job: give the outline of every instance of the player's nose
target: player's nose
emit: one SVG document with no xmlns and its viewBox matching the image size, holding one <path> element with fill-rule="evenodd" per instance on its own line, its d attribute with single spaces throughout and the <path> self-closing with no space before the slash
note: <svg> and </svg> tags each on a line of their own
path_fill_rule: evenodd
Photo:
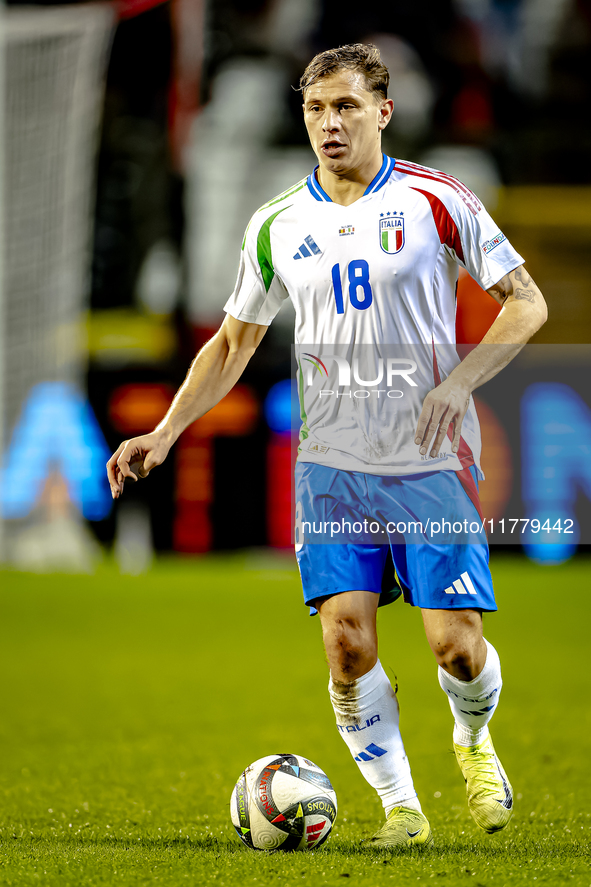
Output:
<svg viewBox="0 0 591 887">
<path fill-rule="evenodd" d="M 337 131 L 340 127 L 340 117 L 338 112 L 328 109 L 327 110 L 324 119 L 323 123 L 322 128 L 324 132 L 332 132 Z"/>
</svg>

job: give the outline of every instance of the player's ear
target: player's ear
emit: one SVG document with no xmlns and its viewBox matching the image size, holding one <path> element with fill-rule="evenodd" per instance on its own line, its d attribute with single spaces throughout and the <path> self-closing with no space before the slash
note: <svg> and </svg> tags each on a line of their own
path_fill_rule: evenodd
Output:
<svg viewBox="0 0 591 887">
<path fill-rule="evenodd" d="M 379 111 L 378 124 L 379 130 L 383 130 L 388 124 L 391 118 L 393 111 L 393 101 L 390 99 L 384 99 L 381 103 Z"/>
</svg>

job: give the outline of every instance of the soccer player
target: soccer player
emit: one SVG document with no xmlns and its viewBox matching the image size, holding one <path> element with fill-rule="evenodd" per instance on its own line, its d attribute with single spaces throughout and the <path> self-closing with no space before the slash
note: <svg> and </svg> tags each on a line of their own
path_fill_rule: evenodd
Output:
<svg viewBox="0 0 591 887">
<path fill-rule="evenodd" d="M 377 847 L 430 844 L 432 833 L 417 796 L 401 736 L 397 697 L 378 659 L 376 612 L 380 600 L 393 599 L 392 562 L 406 602 L 421 608 L 426 634 L 454 717 L 453 740 L 473 819 L 488 833 L 506 827 L 512 812 L 512 789 L 492 745 L 488 724 L 498 703 L 502 683 L 499 656 L 482 635 L 482 613 L 496 609 L 479 511 L 479 430 L 471 393 L 510 362 L 546 318 L 545 301 L 516 253 L 472 192 L 452 176 L 381 154 L 381 133 L 390 120 L 394 103 L 387 97 L 389 76 L 375 47 L 356 43 L 318 54 L 301 78 L 304 118 L 318 165 L 308 177 L 258 210 L 247 227 L 235 290 L 225 307 L 226 317 L 218 332 L 197 355 L 165 418 L 152 433 L 122 443 L 107 465 L 113 498 L 121 496 L 125 479 L 143 477 L 162 462 L 183 430 L 210 409 L 235 385 L 285 298 L 294 301 L 303 425 L 296 471 L 296 549 L 306 603 L 319 613 L 330 673 L 329 692 L 339 730 L 366 780 L 380 796 L 387 818 L 370 842 Z M 503 308 L 482 341 L 460 362 L 454 347 L 455 291 L 459 265 L 463 265 Z M 446 522 L 461 529 L 443 537 L 430 531 Z"/>
</svg>

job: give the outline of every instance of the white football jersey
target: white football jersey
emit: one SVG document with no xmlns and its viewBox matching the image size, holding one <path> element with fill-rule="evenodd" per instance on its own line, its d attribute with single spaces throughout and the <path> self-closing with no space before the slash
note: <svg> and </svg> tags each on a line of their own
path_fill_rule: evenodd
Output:
<svg viewBox="0 0 591 887">
<path fill-rule="evenodd" d="M 462 448 L 456 456 L 447 438 L 437 459 L 421 456 L 413 438 L 425 395 L 459 363 L 455 342 L 455 318 L 458 265 L 462 265 L 485 290 L 523 262 L 473 193 L 454 177 L 432 169 L 384 156 L 382 167 L 361 198 L 347 207 L 334 203 L 319 185 L 315 172 L 255 212 L 245 234 L 235 289 L 224 310 L 239 320 L 269 326 L 285 299 L 291 298 L 295 308 L 295 339 L 302 426 L 298 460 L 320 462 L 334 468 L 386 475 L 411 474 L 440 469 L 457 471 L 474 463 L 479 469 L 480 433 L 472 400 L 462 427 Z"/>
</svg>

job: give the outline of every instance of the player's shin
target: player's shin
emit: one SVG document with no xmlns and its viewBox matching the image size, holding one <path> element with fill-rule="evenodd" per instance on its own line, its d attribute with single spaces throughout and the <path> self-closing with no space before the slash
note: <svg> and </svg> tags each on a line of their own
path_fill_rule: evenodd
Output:
<svg viewBox="0 0 591 887">
<path fill-rule="evenodd" d="M 371 671 L 351 683 L 329 682 L 329 695 L 335 712 L 338 729 L 368 783 L 378 792 L 387 816 L 394 807 L 402 806 L 420 811 L 421 807 L 414 788 L 409 764 L 399 730 L 399 709 L 396 695 L 379 660 Z"/>
<path fill-rule="evenodd" d="M 488 729 L 488 724 L 496 708 L 502 684 L 499 658 L 494 648 L 486 640 L 487 658 L 481 673 L 473 680 L 468 682 L 461 681 L 439 668 L 439 681 L 448 697 L 455 721 L 454 728 L 454 752 L 466 784 L 468 807 L 476 823 L 489 834 L 506 827 L 511 817 L 513 808 L 513 798 L 511 785 L 495 751 Z"/>
<path fill-rule="evenodd" d="M 487 657 L 484 667 L 481 672 L 474 680 L 467 682 L 458 679 L 439 667 L 438 672 L 440 684 L 448 698 L 455 722 L 454 729 L 454 741 L 457 745 L 468 747 L 477 745 L 488 736 L 488 723 L 492 717 L 497 705 L 502 685 L 500 662 L 499 657 L 494 647 L 486 639 Z"/>
</svg>

